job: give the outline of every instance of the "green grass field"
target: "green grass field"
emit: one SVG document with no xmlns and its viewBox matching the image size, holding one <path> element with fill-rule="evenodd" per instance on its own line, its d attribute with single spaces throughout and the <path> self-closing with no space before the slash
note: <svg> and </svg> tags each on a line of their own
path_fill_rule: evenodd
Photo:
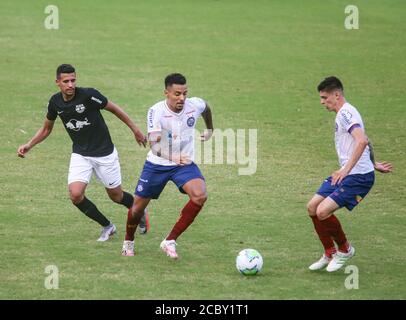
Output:
<svg viewBox="0 0 406 320">
<path fill-rule="evenodd" d="M 6 0 L 0 2 L 0 52 L 1 140 L 0 299 L 352 299 L 406 299 L 405 253 L 406 239 L 405 104 L 406 3 L 402 0 L 306 1 L 181 0 L 167 1 L 52 1 Z M 163 77 L 176 70 L 187 75 L 190 95 L 202 97 L 211 105 L 216 129 L 258 129 L 258 166 L 255 175 L 238 176 L 239 165 L 200 165 L 208 184 L 209 200 L 193 225 L 177 240 L 181 261 L 171 262 L 159 249 L 160 242 L 171 229 L 187 199 L 171 183 L 159 199 L 150 204 L 152 230 L 145 236 L 136 236 L 137 255 L 133 258 L 121 257 L 120 252 L 125 230 L 126 210 L 108 199 L 103 187 L 93 178 L 86 195 L 118 226 L 119 234 L 105 244 L 96 242 L 101 228 L 76 209 L 70 202 L 67 191 L 67 173 L 71 149 L 71 142 L 60 121 L 56 122 L 52 135 L 28 154 L 26 159 L 17 159 L 16 148 L 30 139 L 42 124 L 48 99 L 57 89 L 54 83 L 55 68 L 62 63 L 71 63 L 77 68 L 79 85 L 94 87 L 121 106 L 146 130 L 146 113 L 148 108 L 163 97 Z M 377 175 L 376 184 L 366 199 L 351 214 L 342 209 L 337 215 L 358 253 L 349 263 L 359 268 L 359 289 L 346 290 L 344 270 L 336 273 L 311 272 L 306 268 L 323 252 L 304 207 L 324 178 L 338 168 L 333 139 L 334 115 L 320 105 L 316 86 L 322 78 L 334 74 L 343 80 L 347 98 L 362 114 L 367 133 L 374 143 L 377 158 L 394 163 L 395 173 Z M 133 191 L 148 150 L 138 147 L 129 129 L 109 112 L 103 112 L 114 142 L 119 152 L 125 190 Z M 264 259 L 264 268 L 257 277 L 244 277 L 235 270 L 235 258 L 239 250 L 250 247 L 260 250 Z M 59 30 L 44 29 L 45 7 L 50 4 L 59 6 Z M 350 3 L 359 8 L 359 30 L 344 29 L 345 8 Z M 49 290 L 44 287 L 47 265 L 56 265 L 59 270 L 59 290 Z"/>
</svg>

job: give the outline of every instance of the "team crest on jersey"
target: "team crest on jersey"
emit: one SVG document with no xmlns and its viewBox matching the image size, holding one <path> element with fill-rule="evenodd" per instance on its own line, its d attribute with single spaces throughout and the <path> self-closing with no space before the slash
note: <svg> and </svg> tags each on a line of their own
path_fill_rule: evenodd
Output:
<svg viewBox="0 0 406 320">
<path fill-rule="evenodd" d="M 76 105 L 75 108 L 76 112 L 79 113 L 83 113 L 85 110 L 85 106 L 82 104 L 78 104 L 80 105 Z"/>
<path fill-rule="evenodd" d="M 193 126 L 195 123 L 195 118 L 192 116 L 187 119 L 187 124 L 189 127 L 193 127 Z"/>
</svg>

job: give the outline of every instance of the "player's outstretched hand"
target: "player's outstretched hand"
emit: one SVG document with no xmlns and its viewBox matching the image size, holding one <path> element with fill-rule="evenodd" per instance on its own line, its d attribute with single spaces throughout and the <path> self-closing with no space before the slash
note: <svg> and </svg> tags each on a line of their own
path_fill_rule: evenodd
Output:
<svg viewBox="0 0 406 320">
<path fill-rule="evenodd" d="M 213 130 L 209 129 L 205 129 L 203 133 L 202 135 L 201 133 L 200 139 L 201 141 L 205 141 L 209 140 L 213 133 Z"/>
<path fill-rule="evenodd" d="M 376 168 L 374 169 L 382 173 L 387 173 L 392 172 L 393 168 L 392 164 L 388 162 L 376 162 L 374 167 Z"/>
<path fill-rule="evenodd" d="M 147 137 L 139 130 L 137 130 L 135 134 L 135 138 L 137 142 L 140 146 L 142 145 L 145 149 L 147 142 Z"/>
<path fill-rule="evenodd" d="M 26 153 L 30 150 L 30 148 L 28 144 L 23 144 L 25 145 L 22 145 L 18 148 L 17 153 L 18 157 L 24 158 Z"/>
</svg>

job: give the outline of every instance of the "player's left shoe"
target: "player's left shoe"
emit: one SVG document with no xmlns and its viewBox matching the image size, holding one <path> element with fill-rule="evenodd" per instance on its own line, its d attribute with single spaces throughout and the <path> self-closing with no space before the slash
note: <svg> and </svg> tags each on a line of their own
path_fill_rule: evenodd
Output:
<svg viewBox="0 0 406 320">
<path fill-rule="evenodd" d="M 110 223 L 110 225 L 102 229 L 101 234 L 97 241 L 102 242 L 106 241 L 110 238 L 109 237 L 116 233 L 116 227 L 114 224 Z"/>
<path fill-rule="evenodd" d="M 338 251 L 334 254 L 333 253 L 333 258 L 328 265 L 326 269 L 329 272 L 333 272 L 338 270 L 342 267 L 343 267 L 346 262 L 355 255 L 355 248 L 351 245 L 347 253 L 342 252 Z"/>
</svg>

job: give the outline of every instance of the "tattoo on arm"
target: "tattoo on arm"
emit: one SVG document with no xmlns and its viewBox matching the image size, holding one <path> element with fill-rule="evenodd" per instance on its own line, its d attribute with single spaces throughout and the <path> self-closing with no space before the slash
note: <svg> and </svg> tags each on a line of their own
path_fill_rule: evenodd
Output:
<svg viewBox="0 0 406 320">
<path fill-rule="evenodd" d="M 201 114 L 203 119 L 204 119 L 206 126 L 207 129 L 212 130 L 214 129 L 213 125 L 212 114 L 211 110 L 208 104 L 206 102 L 206 107 L 202 114 Z"/>
</svg>

